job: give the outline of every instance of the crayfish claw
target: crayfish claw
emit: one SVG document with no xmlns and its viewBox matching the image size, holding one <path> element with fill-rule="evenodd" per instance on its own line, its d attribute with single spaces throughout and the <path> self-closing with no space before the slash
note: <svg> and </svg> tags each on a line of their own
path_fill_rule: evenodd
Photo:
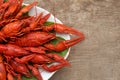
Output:
<svg viewBox="0 0 120 80">
<path fill-rule="evenodd" d="M 48 56 L 48 57 L 53 59 L 54 62 L 58 62 L 60 64 L 55 64 L 54 66 L 54 64 L 50 66 L 49 66 L 45 64 L 41 65 L 42 68 L 50 72 L 52 72 L 62 68 L 65 66 L 70 66 L 70 63 L 62 57 L 57 54 L 50 53 L 45 55 Z"/>
<path fill-rule="evenodd" d="M 4 19 L 5 19 L 9 18 L 13 16 L 15 11 L 17 10 L 18 5 L 18 1 L 16 0 L 12 1 L 14 0 L 10 1 L 9 0 L 10 4 L 7 10 L 4 15 Z"/>
<path fill-rule="evenodd" d="M 28 11 L 39 2 L 34 2 L 29 5 L 20 10 L 18 14 L 17 14 L 15 18 L 18 19 L 22 16 L 22 14 L 26 13 Z"/>
<path fill-rule="evenodd" d="M 66 49 L 76 44 L 84 39 L 85 38 L 74 38 L 76 39 L 62 41 L 58 43 L 55 45 L 54 45 L 50 43 L 44 45 L 45 47 L 51 50 L 58 52 L 64 51 Z"/>
<path fill-rule="evenodd" d="M 50 16 L 52 14 L 49 13 L 47 14 L 40 19 L 39 24 L 42 25 L 45 23 Z"/>
<path fill-rule="evenodd" d="M 33 58 L 34 58 L 35 54 L 30 54 L 32 55 L 28 55 L 21 58 L 20 59 L 16 57 L 15 60 L 16 61 L 20 63 L 26 63 Z"/>
<path fill-rule="evenodd" d="M 29 33 L 30 31 L 34 31 L 37 27 L 38 23 L 40 20 L 43 14 L 44 13 L 40 13 L 35 19 L 29 26 L 30 27 L 27 27 L 21 30 L 21 32 L 25 33 Z"/>
<path fill-rule="evenodd" d="M 62 64 L 70 66 L 68 65 L 70 65 L 68 61 L 66 60 L 61 56 L 57 54 L 51 53 L 45 55 L 48 56 L 50 58 L 51 58 L 56 62 L 62 63 Z"/>
<path fill-rule="evenodd" d="M 13 60 L 11 60 L 10 63 L 14 70 L 16 72 L 26 76 L 27 77 L 31 77 L 31 75 L 26 65 L 15 61 Z"/>
<path fill-rule="evenodd" d="M 83 40 L 83 38 L 75 38 L 75 39 L 63 41 L 65 46 L 68 48 L 74 45 Z M 59 45 L 59 44 L 58 43 L 58 45 Z"/>
<path fill-rule="evenodd" d="M 37 68 L 34 67 L 30 65 L 27 65 L 30 70 L 32 70 L 32 74 L 38 79 L 36 80 L 43 80 L 43 79 L 40 73 Z"/>
<path fill-rule="evenodd" d="M 60 69 L 64 67 L 66 65 L 61 64 L 53 65 L 49 67 L 45 64 L 44 64 L 40 66 L 42 67 L 42 68 L 46 70 L 46 71 L 53 72 Z"/>
<path fill-rule="evenodd" d="M 83 33 L 76 30 L 72 28 L 62 24 L 56 23 L 48 26 L 44 26 L 43 29 L 43 31 L 47 31 L 48 32 L 53 30 L 59 33 L 63 33 L 68 34 L 76 35 L 82 38 L 83 37 L 84 37 Z"/>
</svg>

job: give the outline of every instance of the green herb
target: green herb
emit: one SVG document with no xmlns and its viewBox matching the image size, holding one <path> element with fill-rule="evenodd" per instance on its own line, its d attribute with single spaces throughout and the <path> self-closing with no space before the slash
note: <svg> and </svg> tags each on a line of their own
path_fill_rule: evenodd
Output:
<svg viewBox="0 0 120 80">
<path fill-rule="evenodd" d="M 22 16 L 28 16 L 28 12 L 24 13 L 23 12 Z"/>
<path fill-rule="evenodd" d="M 22 5 L 22 8 L 26 7 L 26 5 Z"/>
<path fill-rule="evenodd" d="M 7 0 L 4 0 L 4 2 L 7 2 Z"/>
<path fill-rule="evenodd" d="M 48 21 L 43 24 L 46 26 L 48 26 L 54 24 L 54 22 L 50 22 Z"/>
<path fill-rule="evenodd" d="M 64 38 L 58 37 L 50 42 L 54 45 L 58 44 L 60 41 L 66 40 Z M 66 55 L 68 51 L 68 49 L 65 50 L 60 52 L 54 52 L 56 51 L 52 52 L 60 55 L 64 57 Z"/>
<path fill-rule="evenodd" d="M 30 16 L 28 15 L 29 11 L 27 12 L 22 14 L 22 16 Z M 21 8 L 27 7 L 25 6 L 27 5 L 22 5 L 22 7 Z"/>
<path fill-rule="evenodd" d="M 30 78 L 28 78 L 24 76 L 22 76 L 22 80 L 38 80 L 33 76 Z"/>
</svg>

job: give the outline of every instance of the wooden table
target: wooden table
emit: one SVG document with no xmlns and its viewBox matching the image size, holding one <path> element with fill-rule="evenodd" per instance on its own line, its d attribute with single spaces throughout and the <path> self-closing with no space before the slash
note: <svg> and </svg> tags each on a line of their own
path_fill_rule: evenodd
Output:
<svg viewBox="0 0 120 80">
<path fill-rule="evenodd" d="M 70 54 L 67 60 L 71 63 L 71 67 L 66 67 L 56 72 L 56 74 L 49 80 L 120 80 L 120 0 L 38 0 L 39 2 L 38 6 L 39 6 L 47 10 L 52 13 L 65 24 L 74 28 L 84 33 L 86 38 L 85 40 L 80 43 L 76 45 L 71 48 Z M 24 0 L 25 3 L 30 3 L 34 1 L 35 0 Z"/>
</svg>

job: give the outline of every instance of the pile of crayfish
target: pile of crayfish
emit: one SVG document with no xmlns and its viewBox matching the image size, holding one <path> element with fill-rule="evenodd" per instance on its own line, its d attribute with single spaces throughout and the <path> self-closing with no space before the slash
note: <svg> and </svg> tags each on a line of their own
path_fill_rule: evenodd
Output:
<svg viewBox="0 0 120 80">
<path fill-rule="evenodd" d="M 72 28 L 62 24 L 56 23 L 47 26 L 43 24 L 47 21 L 51 14 L 49 13 L 43 16 L 43 14 L 42 12 L 35 16 L 23 15 L 32 9 L 30 8 L 33 8 L 33 6 L 37 5 L 38 2 L 34 1 L 34 2 L 26 6 L 22 7 L 23 0 L 8 0 L 5 2 L 4 0 L 0 0 L 0 80 L 14 80 L 14 78 L 17 78 L 17 80 L 22 80 L 21 76 L 25 76 L 29 78 L 31 77 L 31 74 L 37 78 L 37 80 L 43 80 L 41 75 L 39 71 L 38 72 L 38 68 L 41 68 L 49 72 L 53 72 L 64 67 L 64 66 L 68 66 L 71 64 L 61 56 L 58 54 L 53 53 L 56 52 L 60 52 L 65 50 L 83 40 L 84 40 L 84 36 L 83 33 L 76 30 Z M 74 35 L 78 38 L 74 38 L 70 40 L 63 40 L 59 42 L 55 45 L 52 44 L 51 41 L 57 39 L 56 33 L 59 33 L 70 34 Z M 55 62 L 59 63 L 54 65 L 48 65 Z"/>
</svg>

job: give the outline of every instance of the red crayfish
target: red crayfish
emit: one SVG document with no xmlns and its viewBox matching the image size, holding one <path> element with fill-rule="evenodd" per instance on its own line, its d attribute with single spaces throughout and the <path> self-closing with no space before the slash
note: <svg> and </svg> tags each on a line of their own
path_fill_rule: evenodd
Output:
<svg viewBox="0 0 120 80">
<path fill-rule="evenodd" d="M 70 63 L 61 56 L 60 55 L 55 53 L 55 52 L 59 52 L 63 51 L 76 44 L 85 39 L 83 33 L 78 31 L 63 24 L 56 23 L 46 26 L 44 25 L 50 16 L 50 13 L 46 14 L 48 15 L 43 16 L 43 13 L 41 13 L 37 16 L 30 16 L 28 15 L 24 16 L 24 14 L 28 12 L 33 6 L 37 5 L 38 2 L 34 2 L 29 5 L 22 7 L 22 4 L 23 0 L 7 0 L 5 3 L 4 0 L 0 0 L 0 46 L 0 80 L 14 80 L 15 76 L 17 79 L 18 80 L 22 80 L 22 76 L 27 76 L 25 77 L 31 78 L 31 76 L 35 76 L 37 79 L 38 80 L 43 80 L 43 79 L 38 69 L 41 68 L 49 72 L 52 72 L 60 69 L 66 66 L 70 66 Z M 69 34 L 77 36 L 77 38 L 74 38 L 70 40 L 63 40 L 59 41 L 56 45 L 54 45 L 50 42 L 57 39 L 56 33 L 60 33 Z"/>
</svg>

